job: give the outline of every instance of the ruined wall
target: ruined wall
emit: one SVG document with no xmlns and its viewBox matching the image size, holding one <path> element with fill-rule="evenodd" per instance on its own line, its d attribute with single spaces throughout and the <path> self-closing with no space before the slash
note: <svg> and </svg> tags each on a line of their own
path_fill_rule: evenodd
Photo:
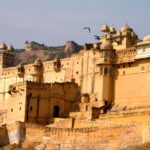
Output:
<svg viewBox="0 0 150 150">
<path fill-rule="evenodd" d="M 7 127 L 7 132 L 9 140 L 9 144 L 17 144 L 22 143 L 25 139 L 25 124 L 22 122 L 16 122 L 12 124 L 7 124 L 6 129 Z"/>
</svg>

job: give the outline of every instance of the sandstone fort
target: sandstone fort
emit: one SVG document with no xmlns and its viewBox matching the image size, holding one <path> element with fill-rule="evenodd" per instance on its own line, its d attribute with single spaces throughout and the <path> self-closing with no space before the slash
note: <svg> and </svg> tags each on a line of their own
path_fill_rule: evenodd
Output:
<svg viewBox="0 0 150 150">
<path fill-rule="evenodd" d="M 150 142 L 150 130 L 149 126 L 150 112 L 150 35 L 146 35 L 141 41 L 133 30 L 127 23 L 118 30 L 111 26 L 105 25 L 101 28 L 102 33 L 97 43 L 86 43 L 83 47 L 77 50 L 73 49 L 73 53 L 64 58 L 57 56 L 51 60 L 42 60 L 39 58 L 34 59 L 34 62 L 27 63 L 19 62 L 16 63 L 16 51 L 13 45 L 9 46 L 4 43 L 0 45 L 0 146 L 8 144 L 20 143 L 25 146 L 33 142 L 41 142 L 45 149 L 54 149 L 69 150 L 73 149 L 92 150 L 103 150 L 107 149 L 116 150 L 122 149 L 134 145 L 138 145 L 143 143 Z M 47 46 L 34 42 L 25 41 L 25 52 L 30 53 L 40 50 L 45 50 Z M 67 42 L 67 46 L 64 50 L 64 54 L 71 50 L 69 48 L 72 42 Z M 23 53 L 21 51 L 17 53 Z"/>
</svg>

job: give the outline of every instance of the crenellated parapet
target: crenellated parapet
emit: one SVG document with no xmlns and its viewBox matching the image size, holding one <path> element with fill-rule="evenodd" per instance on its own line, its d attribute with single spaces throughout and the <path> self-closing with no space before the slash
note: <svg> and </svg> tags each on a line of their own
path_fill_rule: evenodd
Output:
<svg viewBox="0 0 150 150">
<path fill-rule="evenodd" d="M 115 51 L 115 57 L 116 55 L 114 62 L 114 64 L 118 64 L 129 63 L 133 63 L 135 61 L 136 57 L 136 52 L 137 54 L 135 47 L 132 47 L 122 50 Z"/>
</svg>

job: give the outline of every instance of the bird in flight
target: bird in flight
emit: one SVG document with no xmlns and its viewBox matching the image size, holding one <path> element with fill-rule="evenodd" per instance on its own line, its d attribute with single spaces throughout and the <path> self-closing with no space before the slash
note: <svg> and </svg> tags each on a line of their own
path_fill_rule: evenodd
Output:
<svg viewBox="0 0 150 150">
<path fill-rule="evenodd" d="M 94 37 L 96 40 L 100 40 L 100 37 L 96 35 L 94 35 Z"/>
<path fill-rule="evenodd" d="M 86 29 L 90 32 L 88 33 L 91 33 L 91 29 L 89 27 L 85 27 L 82 29 Z"/>
</svg>

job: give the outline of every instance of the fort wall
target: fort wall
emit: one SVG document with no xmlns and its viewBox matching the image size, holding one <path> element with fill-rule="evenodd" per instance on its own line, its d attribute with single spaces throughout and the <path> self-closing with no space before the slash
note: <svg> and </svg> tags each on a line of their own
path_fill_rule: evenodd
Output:
<svg viewBox="0 0 150 150">
<path fill-rule="evenodd" d="M 149 130 L 141 126 L 141 127 L 130 125 L 115 125 L 107 126 L 99 128 L 98 127 L 80 128 L 71 129 L 55 128 L 43 128 L 39 126 L 33 125 L 27 125 L 27 135 L 28 135 L 26 140 L 34 142 L 35 141 L 40 141 L 42 138 L 42 143 L 46 144 L 48 146 L 47 147 L 51 148 L 53 146 L 58 147 L 56 146 L 60 146 L 63 150 L 74 148 L 87 148 L 87 149 L 91 147 L 99 149 L 103 149 L 110 148 L 114 150 L 122 148 L 125 148 L 129 146 L 136 145 L 143 143 L 148 140 L 149 136 L 149 135 L 143 137 L 143 133 Z M 33 139 L 33 134 L 35 135 Z M 37 132 L 39 132 L 38 136 Z"/>
<path fill-rule="evenodd" d="M 120 68 L 118 70 L 118 75 L 113 77 L 115 78 L 114 82 L 114 101 L 116 105 L 131 107 L 139 107 L 150 106 L 150 100 L 149 102 L 150 96 L 149 92 L 150 88 L 149 83 L 150 77 L 149 79 L 150 73 L 150 62 L 147 60 L 140 60 L 142 61 L 138 61 L 138 63 L 132 64 L 134 65 L 130 67 Z"/>
<path fill-rule="evenodd" d="M 108 118 L 105 120 L 101 118 L 103 120 L 97 120 L 89 122 L 85 121 L 81 121 L 77 120 L 74 128 L 64 128 L 44 126 L 30 123 L 25 123 L 17 122 L 13 124 L 10 124 L 5 127 L 0 127 L 0 137 L 2 137 L 0 141 L 3 145 L 3 139 L 7 140 L 11 144 L 18 143 L 22 143 L 22 141 L 27 144 L 31 143 L 38 142 L 45 144 L 49 148 L 55 148 L 60 147 L 64 150 L 68 150 L 72 148 L 85 149 L 91 149 L 89 148 L 98 149 L 110 149 L 114 150 L 129 147 L 127 146 L 139 145 L 143 143 L 150 142 L 150 122 L 148 122 L 149 118 L 144 115 L 139 116 L 142 118 L 145 118 L 144 121 L 140 122 L 140 118 L 136 115 L 137 116 L 128 116 L 119 118 L 117 123 L 115 120 L 118 118 L 108 120 Z M 64 125 L 69 122 L 64 121 Z"/>
</svg>

